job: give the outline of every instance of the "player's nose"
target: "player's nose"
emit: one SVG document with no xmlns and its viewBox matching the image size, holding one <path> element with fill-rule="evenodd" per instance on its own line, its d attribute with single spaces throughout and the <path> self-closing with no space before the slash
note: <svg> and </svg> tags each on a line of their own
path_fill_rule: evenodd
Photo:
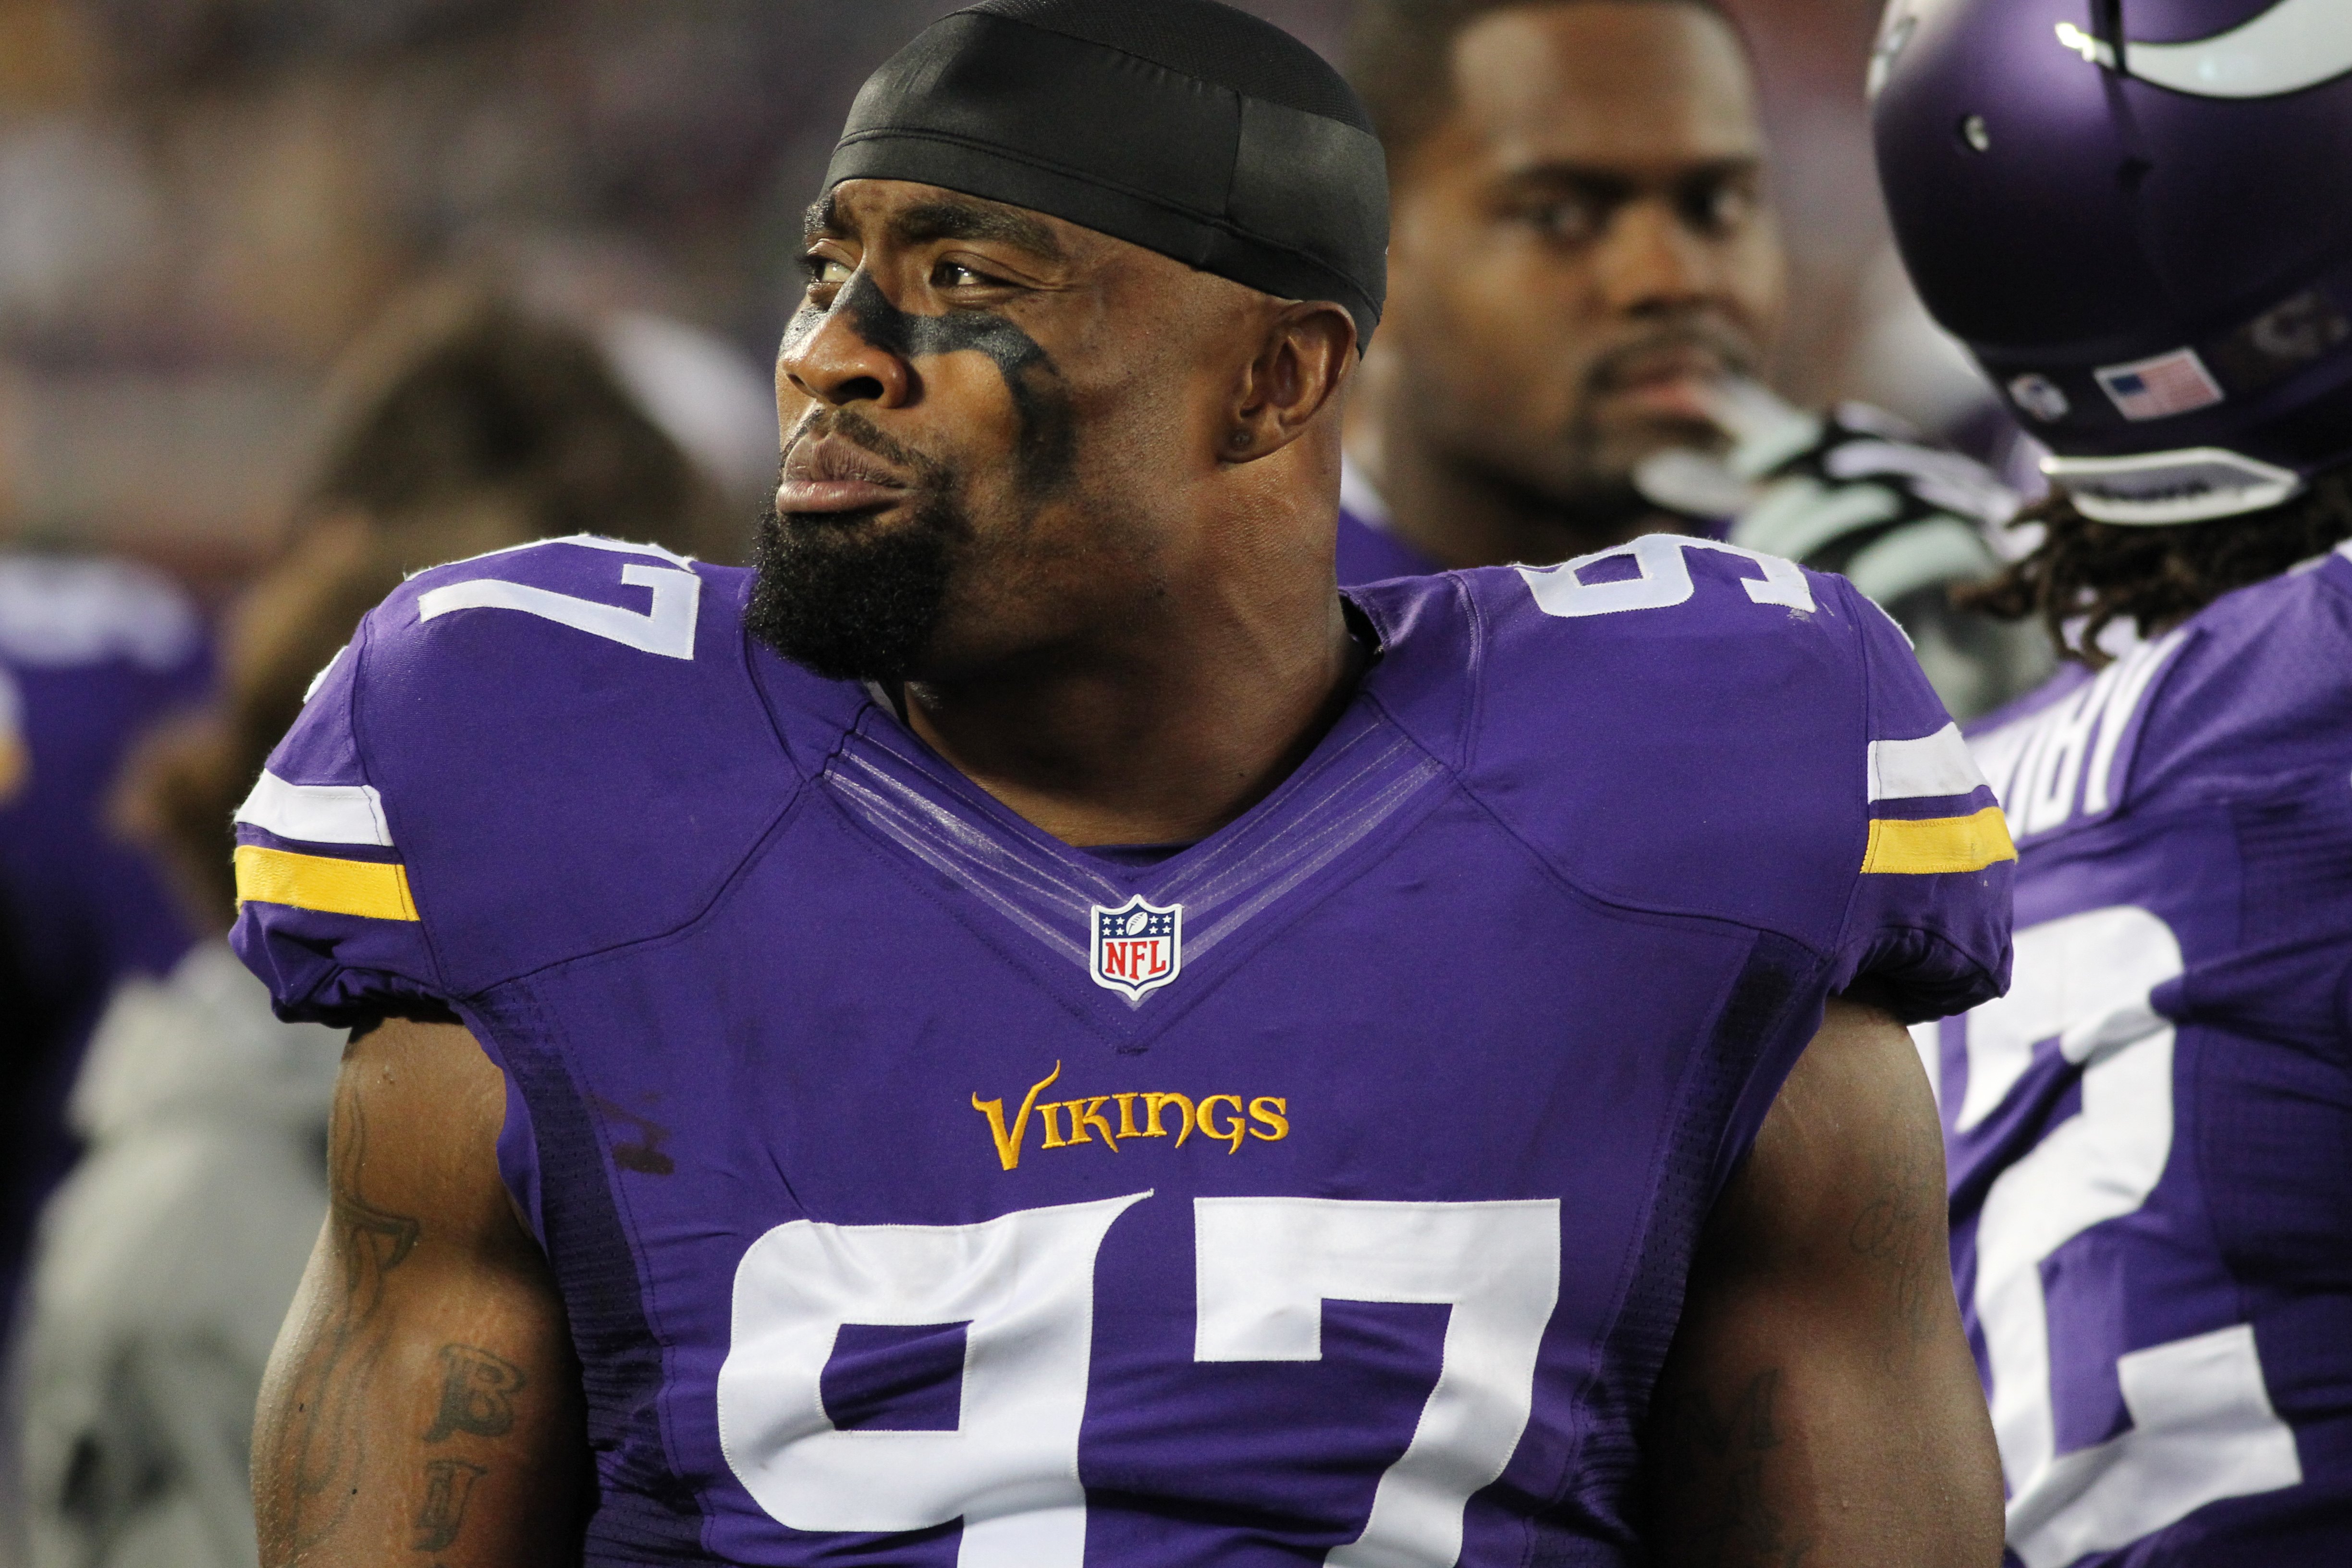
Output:
<svg viewBox="0 0 2352 1568">
<path fill-rule="evenodd" d="M 1628 202 L 1616 215 L 1597 257 L 1597 277 L 1612 308 L 1622 314 L 1644 315 L 1675 310 L 1705 302 L 1716 290 L 1710 265 L 1702 242 L 1687 229 L 1666 200 L 1651 199 Z"/>
<path fill-rule="evenodd" d="M 842 290 L 824 312 L 806 311 L 782 342 L 778 360 L 779 378 L 804 396 L 834 407 L 868 402 L 886 407 L 901 406 L 911 399 L 916 385 L 913 369 L 905 357 L 876 340 L 862 322 L 859 302 L 863 293 L 875 288 L 869 280 L 860 279 Z"/>
</svg>

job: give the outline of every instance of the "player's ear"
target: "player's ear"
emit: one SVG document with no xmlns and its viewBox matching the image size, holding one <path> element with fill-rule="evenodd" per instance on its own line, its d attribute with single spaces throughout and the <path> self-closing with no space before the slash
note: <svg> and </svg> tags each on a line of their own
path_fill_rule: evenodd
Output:
<svg viewBox="0 0 2352 1568">
<path fill-rule="evenodd" d="M 1327 408 L 1333 406 L 1356 365 L 1356 326 L 1349 312 L 1334 303 L 1307 301 L 1281 304 L 1269 314 L 1258 351 L 1244 371 L 1232 413 L 1223 457 L 1234 463 L 1252 461 L 1280 450 L 1305 431 Z"/>
</svg>

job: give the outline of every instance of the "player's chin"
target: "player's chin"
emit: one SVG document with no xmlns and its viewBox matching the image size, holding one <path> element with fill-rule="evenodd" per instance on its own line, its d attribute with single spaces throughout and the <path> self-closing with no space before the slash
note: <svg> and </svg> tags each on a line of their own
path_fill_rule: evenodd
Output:
<svg viewBox="0 0 2352 1568">
<path fill-rule="evenodd" d="M 1646 414 L 1632 414 L 1596 422 L 1589 458 L 1593 470 L 1629 478 L 1647 460 L 1670 450 L 1695 451 L 1720 455 L 1728 445 L 1720 428 L 1709 421 Z"/>
</svg>

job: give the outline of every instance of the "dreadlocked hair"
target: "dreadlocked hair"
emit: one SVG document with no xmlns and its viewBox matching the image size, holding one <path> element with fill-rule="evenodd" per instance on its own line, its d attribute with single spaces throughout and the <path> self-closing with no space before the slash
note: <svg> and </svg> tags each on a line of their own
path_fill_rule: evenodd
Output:
<svg viewBox="0 0 2352 1568">
<path fill-rule="evenodd" d="M 2264 512 L 2183 525 L 2154 527 L 2104 523 L 2084 516 L 2063 490 L 2021 513 L 2017 523 L 2039 523 L 2046 535 L 2037 549 L 1988 582 L 1954 590 L 1954 600 L 1961 606 L 2012 622 L 2040 617 L 2063 653 L 2098 669 L 2110 661 L 2097 642 L 2109 625 L 2128 621 L 2145 637 L 2180 622 L 2229 592 L 2277 575 L 2352 537 L 2352 468 L 2336 468 L 2319 477 L 2296 499 Z"/>
</svg>

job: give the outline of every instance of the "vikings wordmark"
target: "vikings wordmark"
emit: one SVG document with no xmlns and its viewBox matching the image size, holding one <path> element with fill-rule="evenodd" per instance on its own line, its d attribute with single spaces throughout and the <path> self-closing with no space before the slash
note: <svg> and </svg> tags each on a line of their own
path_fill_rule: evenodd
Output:
<svg viewBox="0 0 2352 1568">
<path fill-rule="evenodd" d="M 1277 1142 L 1290 1134 L 1286 1097 L 1213 1094 L 1197 1098 L 1173 1091 L 1130 1091 L 1040 1103 L 1037 1096 L 1059 1079 L 1063 1066 L 1058 1061 L 1051 1073 L 1030 1088 L 1008 1128 L 1002 1099 L 982 1100 L 975 1092 L 971 1103 L 987 1121 L 1003 1170 L 1017 1169 L 1033 1114 L 1043 1126 L 1042 1149 L 1054 1150 L 1099 1142 L 1116 1154 L 1122 1140 L 1172 1137 L 1179 1149 L 1197 1131 L 1237 1154 L 1247 1138 Z"/>
</svg>

